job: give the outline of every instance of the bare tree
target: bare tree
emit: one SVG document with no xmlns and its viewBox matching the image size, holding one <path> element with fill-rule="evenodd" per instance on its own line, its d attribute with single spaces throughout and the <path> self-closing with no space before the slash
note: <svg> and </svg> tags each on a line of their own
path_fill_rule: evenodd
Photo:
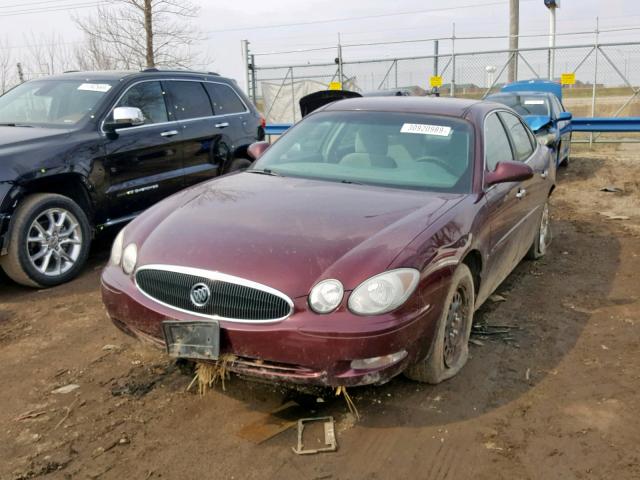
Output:
<svg viewBox="0 0 640 480">
<path fill-rule="evenodd" d="M 0 39 L 0 94 L 2 94 L 8 90 L 13 84 L 14 75 L 12 75 L 13 69 L 13 60 L 10 47 L 9 46 L 8 39 L 5 37 L 4 39 Z"/>
<path fill-rule="evenodd" d="M 25 41 L 26 45 L 24 53 L 25 57 L 22 62 L 26 70 L 26 76 L 29 78 L 60 73 L 73 68 L 75 63 L 67 44 L 64 43 L 62 36 L 58 33 L 53 32 L 49 34 L 31 35 L 25 37 Z"/>
<path fill-rule="evenodd" d="M 129 69 L 142 67 L 169 66 L 187 67 L 195 61 L 196 56 L 193 52 L 193 45 L 201 39 L 191 20 L 198 12 L 200 8 L 189 0 L 111 0 L 108 6 L 101 4 L 93 16 L 73 19 L 87 38 L 84 55 L 76 49 L 79 65 Z"/>
</svg>

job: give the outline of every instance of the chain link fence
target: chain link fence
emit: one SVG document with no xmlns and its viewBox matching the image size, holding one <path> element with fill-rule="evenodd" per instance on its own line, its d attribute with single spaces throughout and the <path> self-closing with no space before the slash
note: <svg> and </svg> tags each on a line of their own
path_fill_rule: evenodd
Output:
<svg viewBox="0 0 640 480">
<path fill-rule="evenodd" d="M 593 42 L 555 47 L 553 51 L 548 47 L 522 48 L 518 50 L 456 51 L 456 43 L 470 44 L 473 40 L 462 42 L 454 37 L 450 39 L 428 40 L 436 46 L 445 46 L 443 53 L 415 56 L 397 54 L 412 49 L 412 43 L 407 43 L 399 50 L 398 45 L 376 44 L 365 46 L 383 53 L 393 50 L 387 58 L 364 58 L 364 45 L 350 45 L 284 52 L 248 54 L 247 79 L 251 96 L 260 110 L 264 112 L 268 123 L 291 123 L 301 119 L 298 104 L 301 97 L 314 91 L 325 90 L 331 82 L 341 82 L 343 88 L 363 93 L 384 90 L 410 90 L 414 94 L 426 94 L 430 89 L 429 78 L 436 75 L 441 76 L 443 84 L 439 91 L 440 95 L 479 99 L 496 92 L 508 81 L 510 64 L 515 64 L 515 79 L 520 80 L 549 77 L 552 56 L 556 80 L 564 73 L 575 73 L 576 84 L 564 86 L 564 106 L 577 117 L 601 116 L 605 117 L 640 116 L 640 42 L 600 42 L 596 32 Z M 312 63 L 293 62 L 287 63 L 287 58 L 301 58 L 306 51 L 311 58 L 326 60 Z M 585 140 L 587 134 L 576 134 L 576 141 Z M 602 141 L 608 138 L 596 136 Z"/>
</svg>

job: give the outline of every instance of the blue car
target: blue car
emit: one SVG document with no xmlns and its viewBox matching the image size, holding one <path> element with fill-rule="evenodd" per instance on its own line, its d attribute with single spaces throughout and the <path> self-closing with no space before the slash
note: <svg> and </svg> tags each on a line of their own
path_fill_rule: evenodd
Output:
<svg viewBox="0 0 640 480">
<path fill-rule="evenodd" d="M 562 103 L 562 89 L 559 83 L 543 80 L 528 80 L 509 84 L 504 86 L 499 93 L 487 96 L 486 100 L 503 104 L 511 108 L 521 115 L 538 138 L 553 150 L 556 158 L 557 166 L 568 165 L 571 146 L 571 124 L 572 114 L 566 111 Z"/>
</svg>

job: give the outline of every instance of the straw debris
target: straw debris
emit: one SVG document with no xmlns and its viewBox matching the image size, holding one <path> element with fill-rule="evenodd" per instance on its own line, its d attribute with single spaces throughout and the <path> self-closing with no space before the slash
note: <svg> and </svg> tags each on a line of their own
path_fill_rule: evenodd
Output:
<svg viewBox="0 0 640 480">
<path fill-rule="evenodd" d="M 197 361 L 196 364 L 195 376 L 189 385 L 186 390 L 189 391 L 197 382 L 198 386 L 198 392 L 200 396 L 204 396 L 209 389 L 213 388 L 219 380 L 222 386 L 223 391 L 226 391 L 225 380 L 230 379 L 228 367 L 235 362 L 236 356 L 232 354 L 222 354 L 216 362 Z"/>
</svg>

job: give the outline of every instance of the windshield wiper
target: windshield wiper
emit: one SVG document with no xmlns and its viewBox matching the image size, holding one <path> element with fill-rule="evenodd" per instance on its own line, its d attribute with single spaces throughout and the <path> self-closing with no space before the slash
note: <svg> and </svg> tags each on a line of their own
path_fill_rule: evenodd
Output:
<svg viewBox="0 0 640 480">
<path fill-rule="evenodd" d="M 265 175 L 281 177 L 282 175 L 269 169 L 265 168 L 266 169 L 249 169 L 245 172 L 252 173 Z"/>
<path fill-rule="evenodd" d="M 26 127 L 33 128 L 33 126 L 32 125 L 16 123 L 0 123 L 0 126 L 17 127 Z"/>
<path fill-rule="evenodd" d="M 347 180 L 345 179 L 340 181 L 342 182 L 341 183 L 347 184 L 362 185 L 363 185 L 363 183 L 351 180 Z"/>
</svg>

